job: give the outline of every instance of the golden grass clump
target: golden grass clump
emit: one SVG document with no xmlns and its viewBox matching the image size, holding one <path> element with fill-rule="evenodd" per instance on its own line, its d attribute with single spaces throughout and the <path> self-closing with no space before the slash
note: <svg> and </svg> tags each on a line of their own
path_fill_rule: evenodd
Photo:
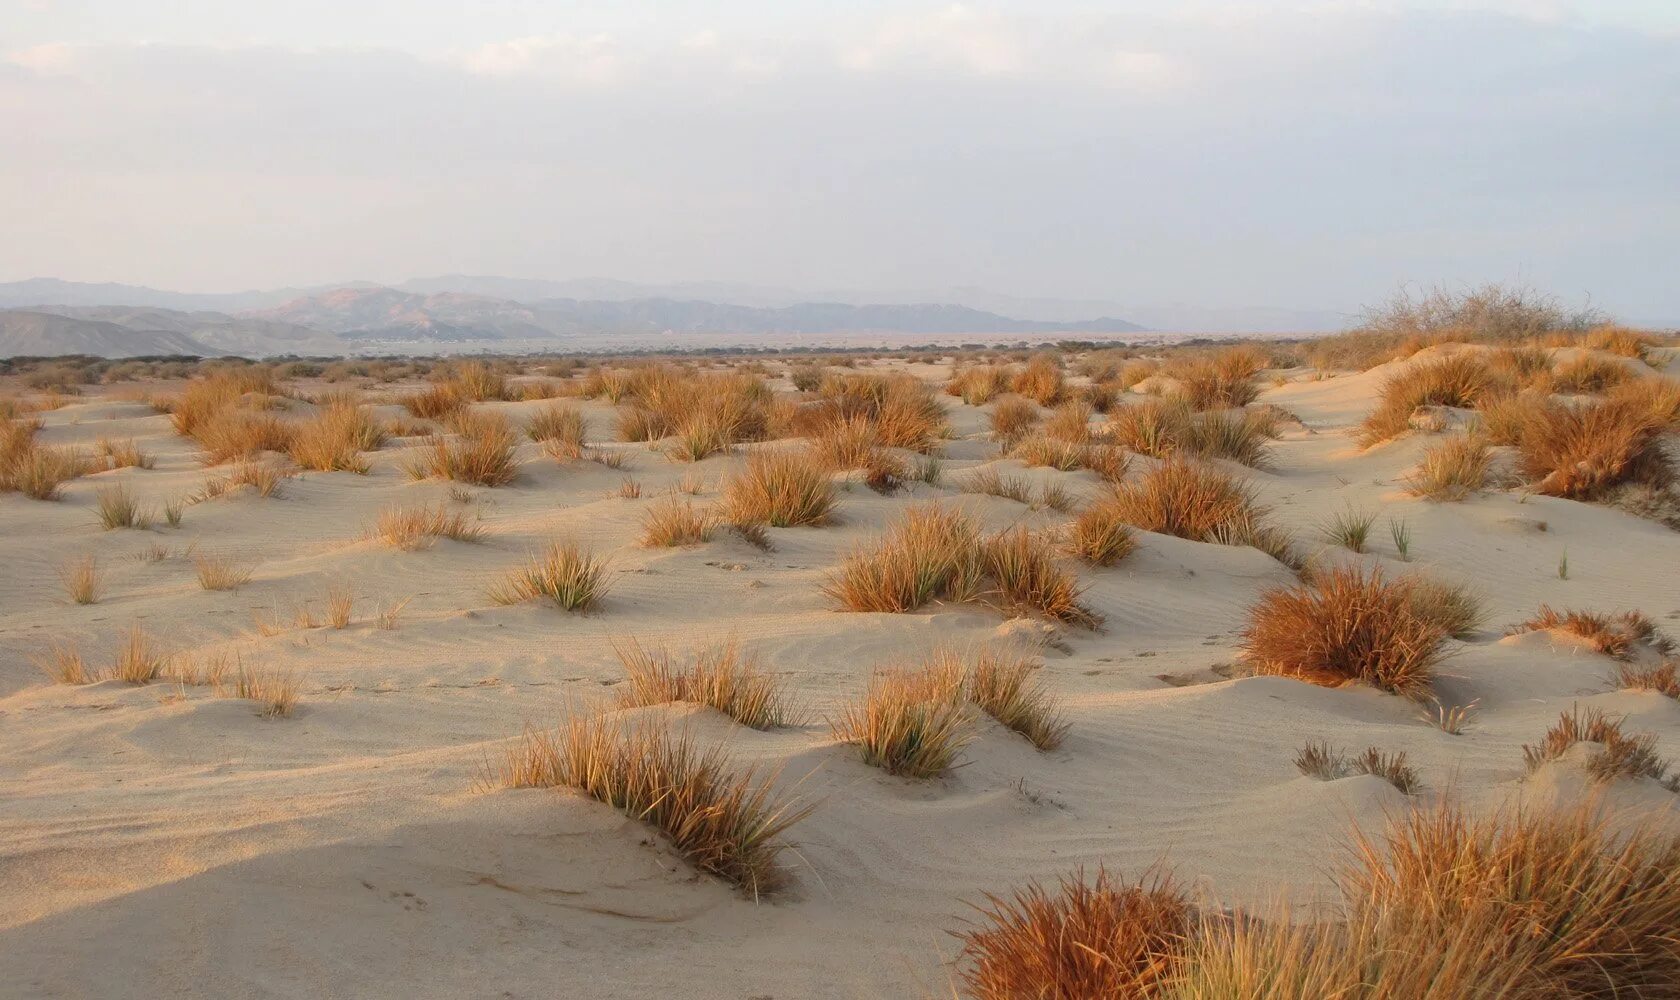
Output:
<svg viewBox="0 0 1680 1000">
<path fill-rule="evenodd" d="M 1136 548 L 1135 534 L 1130 525 L 1125 505 L 1110 493 L 1105 493 L 1080 513 L 1071 526 L 1068 545 L 1073 554 L 1092 565 L 1109 566 L 1119 562 Z"/>
<path fill-rule="evenodd" d="M 0 424 L 0 493 L 16 491 L 32 499 L 47 501 L 60 499 L 62 484 L 93 471 L 93 462 L 79 448 L 39 446 L 33 439 L 33 426 L 25 422 L 9 421 Z"/>
<path fill-rule="evenodd" d="M 853 550 L 826 582 L 823 591 L 847 610 L 865 612 L 909 612 L 936 600 L 966 601 L 978 596 L 981 578 L 978 532 L 974 520 L 961 510 L 929 504 L 909 507 L 876 544 Z"/>
<path fill-rule="evenodd" d="M 1054 409 L 1043 425 L 1043 433 L 1050 438 L 1081 445 L 1090 441 L 1092 436 L 1091 420 L 1095 412 L 1089 403 L 1079 398 L 1061 404 Z"/>
<path fill-rule="evenodd" d="M 225 591 L 234 590 L 248 582 L 255 568 L 249 564 L 239 562 L 223 553 L 200 552 L 194 556 L 195 573 L 202 590 Z"/>
<path fill-rule="evenodd" d="M 615 650 L 628 675 L 626 684 L 620 687 L 618 696 L 621 707 L 630 708 L 674 702 L 689 702 L 710 706 L 749 728 L 767 730 L 793 724 L 798 715 L 785 690 L 784 678 L 766 672 L 756 655 L 743 651 L 738 641 L 732 639 L 701 650 L 686 667 L 677 666 L 664 648 L 646 649 L 633 640 L 615 644 Z"/>
<path fill-rule="evenodd" d="M 810 813 L 810 807 L 777 799 L 770 780 L 757 782 L 753 772 L 733 773 L 721 749 L 700 750 L 687 734 L 674 736 L 650 727 L 629 727 L 609 717 L 573 717 L 554 734 L 530 732 L 509 751 L 501 769 L 501 783 L 509 787 L 572 787 L 662 831 L 690 863 L 735 885 L 755 898 L 785 886 L 788 877 L 778 862 L 786 831 Z"/>
<path fill-rule="evenodd" d="M 1652 351 L 1661 345 L 1661 340 L 1651 334 L 1611 324 L 1607 324 L 1588 331 L 1582 342 L 1582 347 L 1648 362 L 1652 356 Z"/>
<path fill-rule="evenodd" d="M 1477 407 L 1492 399 L 1510 394 L 1514 387 L 1509 377 L 1476 354 L 1462 351 L 1446 356 L 1408 365 L 1405 369 L 1388 377 L 1383 384 L 1379 402 L 1362 424 L 1359 440 L 1362 446 L 1368 447 L 1400 435 L 1410 429 L 1413 412 L 1422 406 Z"/>
<path fill-rule="evenodd" d="M 993 436 L 1005 448 L 1011 448 L 1037 424 L 1040 418 L 1038 407 L 1028 400 L 1018 396 L 1009 395 L 998 399 L 988 417 L 989 423 Z"/>
<path fill-rule="evenodd" d="M 919 671 L 879 670 L 872 675 L 862 701 L 846 706 L 832 724 L 833 735 L 840 742 L 856 746 L 864 762 L 898 776 L 921 779 L 937 777 L 947 772 L 974 735 L 973 715 L 961 696 L 961 676 L 949 661 L 934 661 Z"/>
<path fill-rule="evenodd" d="M 1618 778 L 1648 777 L 1661 782 L 1666 780 L 1671 764 L 1656 752 L 1657 740 L 1652 734 L 1630 734 L 1624 731 L 1622 718 L 1613 718 L 1596 708 L 1582 708 L 1578 705 L 1564 712 L 1538 743 L 1523 746 L 1524 760 L 1530 772 L 1560 758 L 1577 745 L 1583 743 L 1595 744 L 1596 748 L 1585 762 L 1588 773 L 1597 780 L 1606 781 Z"/>
<path fill-rule="evenodd" d="M 959 485 L 963 492 L 997 497 L 1023 504 L 1030 504 L 1032 496 L 1031 484 L 1025 477 L 1002 474 L 994 467 L 989 466 L 972 471 L 962 479 Z"/>
<path fill-rule="evenodd" d="M 398 401 L 413 417 L 436 420 L 449 417 L 461 411 L 468 405 L 468 401 L 455 386 L 447 383 L 434 383 L 414 392 L 406 394 Z"/>
<path fill-rule="evenodd" d="M 1551 374 L 1551 390 L 1558 393 L 1583 394 L 1599 394 L 1629 381 L 1633 376 L 1626 365 L 1620 361 L 1584 352 L 1572 360 L 1557 367 Z"/>
<path fill-rule="evenodd" d="M 990 579 L 996 603 L 1007 611 L 1035 613 L 1054 620 L 1093 629 L 1101 628 L 1103 618 L 1080 600 L 1084 589 L 1075 576 L 1056 563 L 1053 545 L 1022 527 L 1017 527 L 981 540 L 980 551 L 982 572 Z"/>
<path fill-rule="evenodd" d="M 1288 539 L 1264 522 L 1267 510 L 1257 502 L 1253 490 L 1226 473 L 1210 467 L 1179 459 L 1169 459 L 1135 481 L 1119 485 L 1106 500 L 1112 516 L 1142 529 L 1193 540 L 1239 545 L 1252 545 L 1289 563 Z"/>
<path fill-rule="evenodd" d="M 1267 442 L 1275 431 L 1277 418 L 1267 410 L 1195 413 L 1184 401 L 1171 399 L 1150 399 L 1117 408 L 1110 413 L 1105 431 L 1109 439 L 1138 453 L 1164 459 L 1183 454 L 1232 460 L 1253 467 L 1265 467 L 1269 457 Z"/>
<path fill-rule="evenodd" d="M 298 682 L 295 674 L 278 668 L 270 669 L 247 668 L 242 665 L 235 672 L 230 686 L 233 697 L 256 703 L 258 715 L 263 718 L 284 718 L 293 715 L 298 699 Z"/>
<path fill-rule="evenodd" d="M 366 475 L 371 466 L 361 452 L 376 450 L 385 442 L 386 432 L 367 410 L 347 398 L 333 399 L 311 418 L 297 425 L 289 445 L 288 454 L 300 467 L 322 471 L 348 471 Z"/>
<path fill-rule="evenodd" d="M 1415 794 L 1423 786 L 1416 769 L 1409 765 L 1407 755 L 1401 751 L 1387 753 L 1376 747 L 1370 747 L 1356 755 L 1349 755 L 1335 750 L 1326 742 L 1307 743 L 1295 758 L 1296 767 L 1303 775 L 1324 781 L 1333 781 L 1352 775 L 1370 775 L 1382 779 L 1404 794 Z"/>
<path fill-rule="evenodd" d="M 1617 485 L 1639 483 L 1661 488 L 1670 484 L 1674 474 L 1660 444 L 1662 426 L 1639 401 L 1625 398 L 1572 405 L 1554 404 L 1530 409 L 1524 416 L 1518 441 L 1520 473 L 1542 494 L 1583 500 L 1600 499 Z"/>
<path fill-rule="evenodd" d="M 1493 455 L 1486 440 L 1475 434 L 1458 434 L 1427 448 L 1416 469 L 1405 478 L 1405 488 L 1409 494 L 1436 501 L 1460 501 L 1485 487 Z"/>
<path fill-rule="evenodd" d="M 485 533 L 484 525 L 463 511 L 454 511 L 442 504 L 435 507 L 428 505 L 416 507 L 388 507 L 379 512 L 373 533 L 386 543 L 404 551 L 415 551 L 431 547 L 438 537 L 469 543 L 480 541 Z"/>
<path fill-rule="evenodd" d="M 1616 615 L 1575 610 L 1559 611 L 1542 603 L 1534 617 L 1511 627 L 1507 633 L 1513 635 L 1536 631 L 1562 631 L 1583 639 L 1597 652 L 1619 659 L 1631 659 L 1638 645 L 1644 645 L 1662 654 L 1673 648 L 1669 640 L 1659 634 L 1653 621 L 1641 612 L 1631 611 Z"/>
<path fill-rule="evenodd" d="M 1672 699 L 1680 700 L 1680 661 L 1670 660 L 1653 666 L 1643 667 L 1624 662 L 1618 664 L 1614 680 L 1619 690 L 1651 691 Z"/>
<path fill-rule="evenodd" d="M 96 453 L 103 458 L 111 469 L 126 468 L 153 469 L 156 461 L 140 449 L 133 439 L 117 439 L 100 438 L 96 445 Z"/>
<path fill-rule="evenodd" d="M 166 657 L 158 651 L 152 641 L 139 624 L 135 622 L 126 634 L 116 653 L 111 675 L 114 679 L 136 685 L 148 683 L 159 676 L 165 664 Z"/>
<path fill-rule="evenodd" d="M 432 477 L 492 487 L 507 485 L 518 476 L 518 464 L 514 455 L 516 443 L 514 431 L 505 418 L 495 414 L 477 414 L 465 413 L 455 420 L 456 437 L 433 435 L 428 444 L 422 447 L 420 456 L 408 465 L 410 478 L 421 479 Z"/>
<path fill-rule="evenodd" d="M 95 679 L 75 644 L 53 641 L 45 652 L 35 657 L 34 662 L 53 683 L 76 685 L 92 683 Z"/>
<path fill-rule="evenodd" d="M 489 590 L 489 596 L 496 604 L 509 605 L 543 597 L 565 611 L 586 612 L 596 607 L 609 588 L 607 562 L 572 541 L 555 541 L 533 557 L 526 566 L 518 568 Z"/>
<path fill-rule="evenodd" d="M 715 522 L 708 512 L 697 510 L 691 501 L 672 495 L 653 504 L 644 512 L 641 544 L 647 547 L 676 547 L 700 544 L 710 540 Z"/>
<path fill-rule="evenodd" d="M 178 434 L 196 438 L 202 425 L 212 422 L 225 411 L 249 405 L 264 406 L 282 391 L 267 368 L 248 367 L 222 369 L 190 381 L 180 394 L 166 402 L 173 427 Z M 248 400 L 247 396 L 256 396 L 256 400 Z"/>
<path fill-rule="evenodd" d="M 1469 638 L 1486 621 L 1487 613 L 1484 602 L 1477 592 L 1467 585 L 1449 583 L 1419 575 L 1406 578 L 1410 589 L 1409 595 L 1414 612 L 1422 618 L 1435 624 L 1448 636 L 1461 639 Z"/>
<path fill-rule="evenodd" d="M 269 412 L 256 412 L 237 406 L 229 406 L 213 413 L 194 426 L 191 436 L 204 452 L 203 461 L 204 465 L 217 465 L 236 460 L 252 460 L 269 451 L 286 453 L 290 451 L 296 431 L 297 425 Z"/>
<path fill-rule="evenodd" d="M 1090 882 L 1081 871 L 1062 879 L 1054 890 L 1033 882 L 1006 898 L 988 894 L 974 926 L 959 933 L 966 967 L 960 976 L 967 995 L 982 1000 L 1094 1000 L 1098 998 L 1152 998 L 1164 996 L 1198 920 L 1195 909 L 1169 873 L 1156 867 L 1135 882 L 1124 882 L 1100 867 Z"/>
<path fill-rule="evenodd" d="M 532 414 L 525 430 L 530 439 L 543 445 L 546 453 L 561 459 L 580 459 L 584 452 L 586 424 L 582 412 L 574 406 L 556 403 L 538 410 Z"/>
<path fill-rule="evenodd" d="M 150 512 L 141 507 L 125 484 L 97 488 L 95 495 L 97 515 L 101 525 L 107 530 L 122 528 L 145 529 L 151 526 L 152 520 Z"/>
<path fill-rule="evenodd" d="M 1042 664 L 1034 658 L 1008 654 L 986 646 L 969 657 L 963 680 L 963 693 L 967 699 L 1002 725 L 1022 736 L 1040 750 L 1049 751 L 1061 746 L 1069 728 L 1059 705 L 1042 680 Z M 936 658 L 956 655 L 947 650 L 934 653 Z"/>
<path fill-rule="evenodd" d="M 1242 649 L 1255 672 L 1287 676 L 1330 687 L 1356 682 L 1410 697 L 1426 695 L 1448 634 L 1442 624 L 1421 614 L 1411 595 L 1415 585 L 1410 579 L 1388 580 L 1377 570 L 1343 567 L 1315 573 L 1308 584 L 1269 589 L 1250 610 L 1242 636 Z"/>
<path fill-rule="evenodd" d="M 1061 400 L 1064 385 L 1062 372 L 1057 359 L 1054 355 L 1042 353 L 1033 356 L 1023 368 L 1013 374 L 1010 381 L 1010 390 L 1019 395 L 1035 401 L 1043 406 L 1052 406 Z"/>
<path fill-rule="evenodd" d="M 96 603 L 103 592 L 103 584 L 97 559 L 92 553 L 79 558 L 68 560 L 58 566 L 58 575 L 70 600 L 77 604 L 88 605 Z"/>
<path fill-rule="evenodd" d="M 983 405 L 1007 390 L 1010 382 L 1009 372 L 1005 367 L 994 365 L 972 365 L 956 370 L 945 389 L 947 394 L 960 397 L 967 404 L 973 406 Z"/>
<path fill-rule="evenodd" d="M 1680 380 L 1658 375 L 1629 381 L 1613 388 L 1608 394 L 1609 400 L 1617 402 L 1628 402 L 1646 411 L 1657 424 L 1671 429 L 1680 423 Z"/>
<path fill-rule="evenodd" d="M 1175 395 L 1196 411 L 1244 407 L 1256 399 L 1260 390 L 1253 377 L 1267 367 L 1268 359 L 1257 349 L 1247 345 L 1239 345 L 1208 354 L 1181 355 L 1167 365 L 1166 374 L 1177 382 Z"/>
<path fill-rule="evenodd" d="M 948 433 L 948 416 L 931 388 L 914 376 L 835 373 L 826 378 L 819 389 L 820 400 L 801 411 L 799 424 L 815 428 L 834 420 L 861 416 L 875 425 L 878 443 L 885 447 L 903 448 L 925 454 L 933 451 Z"/>
<path fill-rule="evenodd" d="M 766 524 L 777 527 L 820 525 L 828 521 L 837 502 L 836 489 L 823 465 L 810 454 L 797 451 L 760 449 L 749 454 L 745 468 L 728 479 L 723 488 L 722 503 L 727 521 L 744 524 Z"/>
</svg>

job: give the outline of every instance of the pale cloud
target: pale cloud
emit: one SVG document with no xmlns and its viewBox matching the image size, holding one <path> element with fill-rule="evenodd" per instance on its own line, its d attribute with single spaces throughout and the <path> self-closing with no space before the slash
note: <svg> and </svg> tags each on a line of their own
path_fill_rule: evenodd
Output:
<svg viewBox="0 0 1680 1000">
<path fill-rule="evenodd" d="M 77 63 L 78 47 L 63 43 L 47 43 L 6 52 L 3 60 L 12 65 L 43 75 L 54 75 L 67 74 L 73 71 Z"/>
<path fill-rule="evenodd" d="M 461 65 L 470 73 L 487 76 L 506 77 L 532 75 L 569 80 L 580 83 L 602 85 L 617 82 L 626 71 L 624 56 L 612 38 L 605 35 L 582 37 L 554 35 L 542 37 L 530 37 L 483 45 L 468 52 L 461 58 Z"/>
<path fill-rule="evenodd" d="M 928 15 L 890 17 L 866 40 L 843 48 L 839 57 L 841 65 L 856 71 L 908 68 L 954 69 L 983 76 L 1005 76 L 1018 74 L 1029 68 L 1025 41 L 1015 24 L 996 13 L 979 11 L 959 3 Z"/>
</svg>

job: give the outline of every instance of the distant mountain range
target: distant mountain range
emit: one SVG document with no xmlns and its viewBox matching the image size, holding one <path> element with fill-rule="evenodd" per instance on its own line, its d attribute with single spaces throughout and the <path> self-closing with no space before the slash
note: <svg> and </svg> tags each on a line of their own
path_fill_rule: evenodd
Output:
<svg viewBox="0 0 1680 1000">
<path fill-rule="evenodd" d="M 364 282 L 329 287 L 200 294 L 114 284 L 87 284 L 47 278 L 0 284 L 0 356 L 82 353 L 116 357 L 158 354 L 325 355 L 379 353 L 507 352 L 696 347 L 780 343 L 792 346 L 866 345 L 873 336 L 905 344 L 920 336 L 993 342 L 1002 339 L 1101 339 L 1171 329 L 1171 311 L 1151 310 L 1149 322 L 1116 318 L 1110 303 L 1015 299 L 970 289 L 918 299 L 909 292 L 882 297 L 899 301 L 855 301 L 863 296 L 843 292 L 819 301 L 772 289 L 711 283 L 654 286 L 600 279 L 549 281 L 477 276 L 442 276 L 387 286 Z M 1250 311 L 1267 321 L 1252 333 L 1339 328 L 1344 317 L 1282 311 Z M 1177 327 L 1188 332 L 1226 332 L 1222 324 L 1209 322 Z M 1214 321 L 1222 314 L 1204 310 L 1179 314 Z"/>
</svg>

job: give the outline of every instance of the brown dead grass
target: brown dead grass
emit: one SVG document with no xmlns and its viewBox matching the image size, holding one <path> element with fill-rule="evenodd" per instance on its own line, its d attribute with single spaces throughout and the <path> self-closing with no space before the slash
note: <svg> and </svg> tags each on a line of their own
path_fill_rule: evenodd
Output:
<svg viewBox="0 0 1680 1000">
<path fill-rule="evenodd" d="M 672 495 L 650 505 L 643 515 L 641 545 L 648 547 L 676 547 L 700 544 L 709 541 L 715 526 L 714 520 L 707 511 L 696 509 L 692 501 Z"/>
<path fill-rule="evenodd" d="M 1525 413 L 1518 442 L 1520 471 L 1538 493 L 1583 500 L 1600 499 L 1617 486 L 1634 483 L 1663 488 L 1673 483 L 1673 470 L 1661 447 L 1659 437 L 1663 428 L 1647 407 L 1629 398 L 1575 405 L 1553 404 L 1534 408 Z"/>
<path fill-rule="evenodd" d="M 756 655 L 746 651 L 733 639 L 707 647 L 693 655 L 687 666 L 678 666 L 665 648 L 646 649 L 632 639 L 613 645 L 628 679 L 618 692 L 619 705 L 629 708 L 674 702 L 688 702 L 710 706 L 741 724 L 757 730 L 767 730 L 795 724 L 799 716 L 786 691 L 785 678 L 767 672 Z"/>
<path fill-rule="evenodd" d="M 1485 487 L 1493 457 L 1488 442 L 1475 434 L 1459 434 L 1448 438 L 1426 450 L 1417 467 L 1405 478 L 1405 487 L 1408 494 L 1440 502 L 1462 501 Z"/>
<path fill-rule="evenodd" d="M 510 423 L 498 414 L 477 414 L 464 412 L 454 420 L 456 436 L 434 435 L 406 469 L 413 479 L 439 478 L 491 487 L 504 486 L 514 481 L 518 474 L 518 463 L 515 458 L 516 437 Z"/>
<path fill-rule="evenodd" d="M 872 676 L 862 701 L 846 706 L 832 724 L 833 735 L 838 741 L 856 746 L 864 762 L 901 777 L 925 779 L 944 775 L 954 764 L 961 751 L 973 738 L 973 715 L 961 698 L 961 676 L 947 662 L 935 661 L 916 671 L 878 670 Z"/>
<path fill-rule="evenodd" d="M 1670 641 L 1659 634 L 1653 621 L 1641 612 L 1631 611 L 1615 615 L 1577 610 L 1560 611 L 1542 603 L 1534 617 L 1511 627 L 1507 633 L 1513 635 L 1536 631 L 1562 631 L 1583 639 L 1596 651 L 1618 659 L 1630 659 L 1639 645 L 1666 654 L 1672 647 Z"/>
<path fill-rule="evenodd" d="M 466 511 L 453 511 L 443 504 L 435 506 L 401 507 L 394 506 L 383 509 L 379 514 L 372 534 L 386 543 L 404 551 L 417 551 L 431 547 L 438 537 L 471 543 L 481 541 L 487 529 L 475 518 L 469 517 Z"/>
<path fill-rule="evenodd" d="M 1379 402 L 1363 423 L 1359 439 L 1362 446 L 1368 447 L 1403 434 L 1408 430 L 1414 410 L 1422 406 L 1477 407 L 1494 398 L 1510 394 L 1515 389 L 1509 377 L 1476 354 L 1461 352 L 1410 365 L 1384 382 Z"/>
<path fill-rule="evenodd" d="M 596 607 L 609 589 L 608 563 L 573 541 L 556 541 L 489 590 L 489 596 L 496 604 L 511 605 L 534 599 L 545 599 L 564 611 L 586 612 Z"/>
<path fill-rule="evenodd" d="M 823 463 L 807 452 L 777 448 L 755 450 L 749 454 L 745 467 L 727 480 L 723 488 L 722 501 L 726 519 L 737 524 L 764 524 L 776 527 L 813 526 L 828 523 L 838 500 L 836 489 Z"/>
</svg>

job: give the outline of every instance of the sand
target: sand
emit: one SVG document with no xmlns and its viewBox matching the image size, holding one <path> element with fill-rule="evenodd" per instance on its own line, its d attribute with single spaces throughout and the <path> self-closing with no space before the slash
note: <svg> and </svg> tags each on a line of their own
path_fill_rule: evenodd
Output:
<svg viewBox="0 0 1680 1000">
<path fill-rule="evenodd" d="M 1602 708 L 1680 748 L 1680 704 L 1656 694 L 1614 691 L 1611 660 L 1547 633 L 1502 637 L 1540 605 L 1640 611 L 1680 631 L 1680 533 L 1610 508 L 1498 490 L 1446 505 L 1409 498 L 1399 484 L 1432 438 L 1419 434 L 1361 452 L 1351 436 L 1386 373 L 1380 369 L 1323 380 L 1296 371 L 1261 396 L 1300 415 L 1263 473 L 1237 467 L 1310 550 L 1320 521 L 1351 504 L 1409 522 L 1413 561 L 1401 564 L 1379 519 L 1371 555 L 1327 554 L 1474 584 L 1489 601 L 1489 625 L 1454 649 L 1436 689 L 1447 704 L 1477 704 L 1472 725 L 1455 737 L 1421 720 L 1418 704 L 1364 688 L 1328 689 L 1270 676 L 1227 678 L 1247 606 L 1294 574 L 1260 552 L 1141 533 L 1139 550 L 1112 569 L 1079 568 L 1089 603 L 1108 617 L 1102 633 L 1015 619 L 981 606 L 938 606 L 905 615 L 839 613 L 819 591 L 828 570 L 908 504 L 938 497 L 972 511 L 988 527 L 1057 525 L 1069 516 L 923 484 L 886 498 L 852 485 L 831 527 L 772 529 L 770 554 L 727 534 L 689 550 L 638 548 L 641 512 L 686 476 L 700 476 L 709 503 L 740 454 L 687 465 L 624 443 L 642 498 L 615 496 L 623 474 L 590 462 L 558 463 L 522 442 L 522 478 L 509 488 L 471 490 L 488 538 L 404 553 L 365 536 L 382 506 L 449 501 L 449 483 L 408 481 L 401 440 L 372 455 L 371 474 L 307 473 L 287 481 L 280 497 L 231 496 L 188 507 L 181 528 L 102 531 L 92 509 L 98 486 L 124 482 L 149 505 L 193 492 L 210 473 L 162 414 L 97 393 L 44 415 L 43 444 L 133 437 L 158 463 L 74 480 L 56 504 L 0 494 L 0 995 L 20 997 L 545 997 L 852 998 L 948 994 L 956 930 L 982 895 L 1098 863 L 1132 874 L 1164 857 L 1187 882 L 1229 904 L 1324 893 L 1348 827 L 1450 793 L 1481 809 L 1524 798 L 1591 795 L 1580 768 L 1565 760 L 1527 776 L 1520 750 L 1572 704 Z M 732 637 L 757 650 L 811 711 L 808 725 L 761 734 L 692 704 L 637 710 L 765 770 L 817 808 L 792 831 L 794 886 L 779 899 L 756 902 L 691 868 L 647 826 L 573 793 L 486 788 L 486 768 L 521 731 L 609 701 L 623 673 L 610 644 L 622 637 L 688 649 Z M 923 783 L 885 776 L 833 741 L 824 719 L 861 691 L 874 665 L 902 662 L 944 640 L 1044 643 L 1045 678 L 1065 701 L 1072 731 L 1062 748 L 1045 754 L 988 720 L 950 777 Z M 135 621 L 170 651 L 221 652 L 299 676 L 302 700 L 291 719 L 261 719 L 251 703 L 176 683 L 53 685 L 31 662 L 53 640 L 72 640 L 100 666 Z M 612 557 L 613 588 L 596 613 L 492 604 L 485 586 L 546 540 L 569 535 Z M 1412 800 L 1374 776 L 1322 782 L 1299 775 L 1291 760 L 1305 741 L 1407 752 L 1427 786 Z M 947 476 L 986 464 L 1089 495 L 1099 480 L 996 460 L 981 410 L 942 396 L 953 417 Z M 352 624 L 259 634 L 253 614 L 288 618 L 299 601 L 321 613 L 335 580 L 356 595 Z M 106 572 L 106 597 L 86 607 L 66 601 L 54 573 L 62 559 L 93 552 Z M 190 553 L 218 552 L 256 563 L 252 581 L 233 592 L 204 592 L 195 581 Z M 1646 779 L 1602 790 L 1629 813 L 1669 808 L 1676 797 Z M 609 437 L 611 406 L 584 402 L 593 438 Z M 394 630 L 375 626 L 374 608 L 408 599 Z M 517 418 L 542 403 L 482 403 Z M 911 365 L 922 378 L 943 379 L 943 366 Z"/>
</svg>

